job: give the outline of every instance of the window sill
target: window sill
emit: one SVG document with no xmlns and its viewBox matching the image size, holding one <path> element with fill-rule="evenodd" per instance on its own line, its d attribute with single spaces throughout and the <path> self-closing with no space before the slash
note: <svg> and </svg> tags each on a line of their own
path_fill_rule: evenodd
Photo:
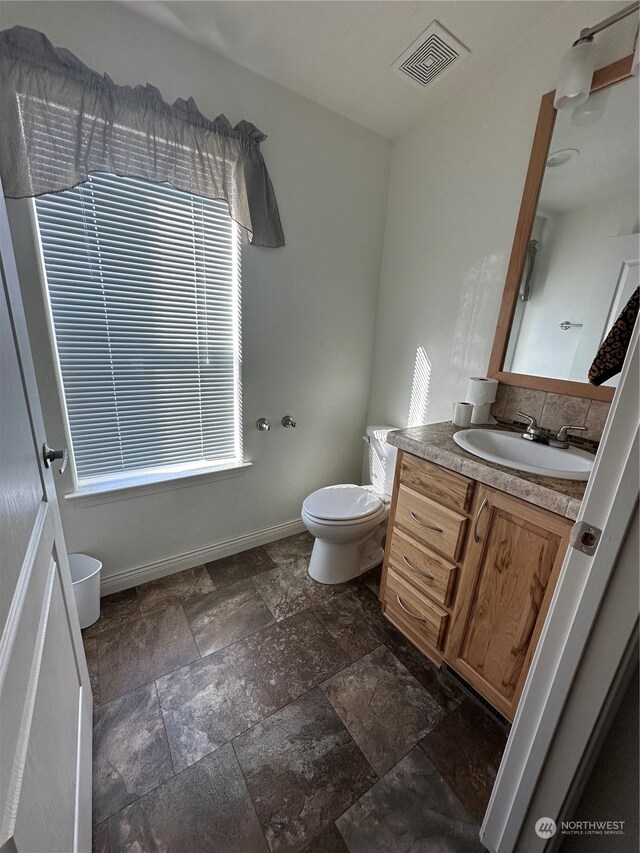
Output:
<svg viewBox="0 0 640 853">
<path fill-rule="evenodd" d="M 65 500 L 82 502 L 83 504 L 90 505 L 139 497 L 148 494 L 154 494 L 174 489 L 191 487 L 212 481 L 229 479 L 239 476 L 252 466 L 251 461 L 220 466 L 210 466 L 174 472 L 158 472 L 135 475 L 114 480 L 83 484 L 77 490 L 65 495 Z"/>
</svg>

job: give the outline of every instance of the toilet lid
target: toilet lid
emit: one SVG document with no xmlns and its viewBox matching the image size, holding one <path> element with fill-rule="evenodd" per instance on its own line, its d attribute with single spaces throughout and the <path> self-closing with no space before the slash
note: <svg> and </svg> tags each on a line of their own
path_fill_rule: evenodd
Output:
<svg viewBox="0 0 640 853">
<path fill-rule="evenodd" d="M 348 484 L 322 488 L 309 495 L 304 502 L 303 509 L 310 514 L 320 519 L 336 521 L 343 521 L 368 517 L 380 509 L 382 502 L 380 498 L 360 486 Z"/>
</svg>

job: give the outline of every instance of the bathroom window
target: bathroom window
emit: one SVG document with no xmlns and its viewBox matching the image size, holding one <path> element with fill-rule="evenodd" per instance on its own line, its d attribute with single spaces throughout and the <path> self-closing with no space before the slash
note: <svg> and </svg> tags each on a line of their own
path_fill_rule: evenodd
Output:
<svg viewBox="0 0 640 853">
<path fill-rule="evenodd" d="M 240 341 L 240 238 L 238 226 L 230 219 L 226 202 L 197 197 L 165 185 L 100 172 L 73 189 L 40 197 L 35 203 L 78 488 L 167 478 L 242 464 Z"/>
</svg>

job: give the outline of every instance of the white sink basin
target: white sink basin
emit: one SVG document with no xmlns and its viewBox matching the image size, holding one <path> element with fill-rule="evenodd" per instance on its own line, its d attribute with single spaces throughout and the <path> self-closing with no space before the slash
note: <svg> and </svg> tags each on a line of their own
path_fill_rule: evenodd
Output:
<svg viewBox="0 0 640 853">
<path fill-rule="evenodd" d="M 529 473 L 569 480 L 587 481 L 593 468 L 594 455 L 582 450 L 571 447 L 564 449 L 551 447 L 545 444 L 521 439 L 521 434 L 488 429 L 459 430 L 453 437 L 456 444 L 465 450 L 481 458 L 509 468 L 513 468 Z"/>
</svg>

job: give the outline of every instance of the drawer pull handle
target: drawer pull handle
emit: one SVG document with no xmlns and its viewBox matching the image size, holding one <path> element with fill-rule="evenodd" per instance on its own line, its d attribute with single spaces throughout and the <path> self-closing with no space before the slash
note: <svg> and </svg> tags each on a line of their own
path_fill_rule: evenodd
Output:
<svg viewBox="0 0 640 853">
<path fill-rule="evenodd" d="M 403 561 L 407 566 L 418 574 L 430 580 L 434 581 L 435 577 L 431 574 L 424 571 L 415 566 L 404 554 L 402 557 Z"/>
<path fill-rule="evenodd" d="M 478 510 L 475 521 L 473 534 L 474 542 L 478 543 L 480 542 L 480 538 L 478 534 L 478 525 L 482 514 L 488 503 L 486 496 L 482 502 Z"/>
<path fill-rule="evenodd" d="M 396 598 L 397 602 L 401 609 L 414 619 L 421 622 L 427 622 L 428 620 L 413 613 L 404 605 L 399 595 L 397 595 Z"/>
<path fill-rule="evenodd" d="M 413 519 L 418 523 L 424 527 L 439 533 L 443 533 L 443 529 L 428 523 L 423 520 L 412 511 L 410 509 L 410 514 Z"/>
</svg>

